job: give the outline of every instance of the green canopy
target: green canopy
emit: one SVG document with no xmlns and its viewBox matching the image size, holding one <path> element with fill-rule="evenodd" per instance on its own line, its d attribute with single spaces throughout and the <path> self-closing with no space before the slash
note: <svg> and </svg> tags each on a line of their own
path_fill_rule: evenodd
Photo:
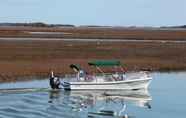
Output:
<svg viewBox="0 0 186 118">
<path fill-rule="evenodd" d="M 120 61 L 116 60 L 96 60 L 94 61 L 89 62 L 87 63 L 91 66 L 100 66 L 98 67 L 105 66 L 120 66 L 121 65 Z"/>
<path fill-rule="evenodd" d="M 82 69 L 81 68 L 79 64 L 71 64 L 70 67 L 71 68 L 74 70 L 78 71 Z"/>
</svg>

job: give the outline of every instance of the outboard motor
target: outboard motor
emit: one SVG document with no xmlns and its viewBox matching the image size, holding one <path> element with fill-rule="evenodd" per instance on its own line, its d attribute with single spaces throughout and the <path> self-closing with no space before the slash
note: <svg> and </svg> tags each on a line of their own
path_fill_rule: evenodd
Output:
<svg viewBox="0 0 186 118">
<path fill-rule="evenodd" d="M 50 87 L 53 89 L 61 89 L 59 88 L 60 84 L 60 79 L 57 77 L 55 77 L 53 71 L 51 72 L 50 81 Z"/>
</svg>

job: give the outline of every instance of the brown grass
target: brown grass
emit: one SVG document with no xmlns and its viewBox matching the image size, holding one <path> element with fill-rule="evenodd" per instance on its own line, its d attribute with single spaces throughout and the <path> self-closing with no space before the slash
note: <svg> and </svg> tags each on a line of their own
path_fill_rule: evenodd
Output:
<svg viewBox="0 0 186 118">
<path fill-rule="evenodd" d="M 40 27 L 35 28 L 33 27 L 24 27 L 18 26 L 20 27 L 0 27 L 0 37 L 39 37 L 48 38 L 46 37 L 53 38 L 93 38 L 112 39 L 137 39 L 142 40 L 146 39 L 153 40 L 186 40 L 186 30 L 182 29 L 183 30 L 171 29 L 165 29 L 161 28 L 157 29 L 153 28 L 109 28 L 96 28 L 80 27 L 62 28 L 58 28 L 50 27 L 52 28 Z M 40 34 L 31 34 L 28 32 L 61 32 L 65 34 L 57 34 L 59 35 L 53 34 L 44 35 Z"/>
<path fill-rule="evenodd" d="M 74 63 L 78 63 L 82 65 L 86 70 L 91 71 L 87 64 L 88 61 L 96 59 L 118 59 L 122 61 L 126 66 L 129 70 L 137 70 L 144 69 L 157 71 L 168 70 L 186 70 L 186 43 L 177 43 L 145 42 L 141 43 L 131 42 L 99 42 L 101 43 L 93 42 L 77 42 L 69 41 L 67 42 L 59 40 L 50 40 L 46 41 L 28 40 L 21 41 L 7 40 L 0 40 L 0 77 L 0 81 L 12 81 L 17 79 L 17 77 L 24 76 L 36 76 L 40 75 L 44 76 L 48 75 L 48 74 L 51 69 L 60 74 L 73 73 L 73 71 L 69 68 L 69 64 Z"/>
<path fill-rule="evenodd" d="M 47 38 L 51 38 L 51 40 L 45 41 L 27 40 L 22 40 L 18 41 L 14 40 L 0 40 L 0 81 L 13 81 L 19 79 L 18 77 L 23 76 L 46 76 L 51 69 L 60 74 L 71 73 L 73 71 L 69 69 L 69 64 L 74 63 L 78 63 L 82 65 L 86 70 L 91 71 L 87 64 L 88 61 L 96 59 L 117 59 L 122 61 L 126 66 L 130 70 L 137 70 L 144 69 L 158 71 L 181 70 L 186 70 L 186 43 L 156 42 L 99 42 L 101 43 L 93 42 L 76 42 L 70 41 L 66 42 L 61 40 L 52 40 L 54 38 L 88 38 L 111 39 L 122 39 L 153 40 L 160 40 L 165 41 L 186 40 L 186 30 L 166 29 L 149 29 L 144 28 L 139 29 L 135 28 L 99 28 L 77 27 L 66 28 L 28 27 L 0 27 L 0 37 L 12 37 Z M 31 34 L 28 32 L 62 32 L 62 34 Z"/>
</svg>

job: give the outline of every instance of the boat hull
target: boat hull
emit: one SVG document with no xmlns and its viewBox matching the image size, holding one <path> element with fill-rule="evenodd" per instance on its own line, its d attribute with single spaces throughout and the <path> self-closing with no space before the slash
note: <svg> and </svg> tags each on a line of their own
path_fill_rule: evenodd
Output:
<svg viewBox="0 0 186 118">
<path fill-rule="evenodd" d="M 107 82 L 64 82 L 62 83 L 62 87 L 66 90 L 128 90 L 143 89 L 147 89 L 152 79 L 152 78 L 149 77 L 149 78 L 140 79 L 130 80 L 117 81 Z"/>
</svg>

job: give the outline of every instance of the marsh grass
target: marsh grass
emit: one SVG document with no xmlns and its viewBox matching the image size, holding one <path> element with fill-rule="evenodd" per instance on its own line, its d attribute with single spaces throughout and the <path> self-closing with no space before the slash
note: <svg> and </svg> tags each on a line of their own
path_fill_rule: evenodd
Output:
<svg viewBox="0 0 186 118">
<path fill-rule="evenodd" d="M 0 43 L 0 77 L 0 81 L 12 81 L 17 80 L 21 76 L 48 76 L 51 69 L 56 73 L 61 75 L 64 74 L 69 74 L 74 72 L 69 68 L 69 64 L 76 63 L 80 64 L 84 68 L 91 73 L 94 71 L 92 68 L 88 67 L 87 62 L 91 60 L 100 59 L 114 59 L 121 60 L 124 65 L 130 70 L 140 70 L 163 71 L 182 70 L 186 70 L 186 45 L 183 43 L 176 43 L 146 42 L 142 43 L 132 42 L 100 42 L 98 45 L 97 42 L 79 42 L 56 40 L 39 41 L 35 40 L 13 41 L 15 40 L 1 40 Z"/>
</svg>

